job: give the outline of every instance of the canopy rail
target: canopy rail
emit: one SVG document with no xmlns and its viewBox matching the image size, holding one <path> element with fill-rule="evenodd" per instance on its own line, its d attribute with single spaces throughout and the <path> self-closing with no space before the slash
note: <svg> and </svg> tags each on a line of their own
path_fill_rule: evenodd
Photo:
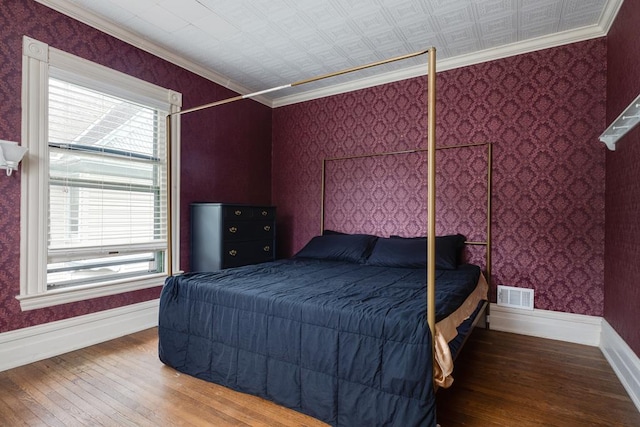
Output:
<svg viewBox="0 0 640 427">
<path fill-rule="evenodd" d="M 279 86 L 243 95 L 236 96 L 183 110 L 169 114 L 169 116 L 177 116 L 229 103 L 245 99 L 256 97 L 265 94 L 314 82 L 370 68 L 419 56 L 428 53 L 433 49 L 435 51 L 434 47 L 429 49 L 408 54 L 349 68 L 334 72 L 329 73 Z"/>
</svg>

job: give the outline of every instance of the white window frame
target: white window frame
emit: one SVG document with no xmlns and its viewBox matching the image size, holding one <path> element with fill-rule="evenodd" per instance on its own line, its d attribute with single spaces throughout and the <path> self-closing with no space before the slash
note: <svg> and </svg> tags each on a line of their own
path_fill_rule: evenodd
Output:
<svg viewBox="0 0 640 427">
<path fill-rule="evenodd" d="M 21 164 L 21 191 L 20 293 L 17 297 L 23 311 L 149 288 L 163 285 L 169 266 L 165 265 L 165 272 L 140 278 L 126 279 L 48 290 L 47 286 L 48 216 L 48 160 L 48 103 L 49 67 L 55 67 L 57 77 L 68 72 L 76 84 L 90 83 L 92 87 L 102 89 L 107 93 L 152 106 L 159 106 L 172 113 L 180 111 L 182 100 L 181 94 L 122 73 L 51 47 L 37 40 L 23 36 L 22 120 L 22 144 L 29 149 Z M 172 116 L 171 131 L 171 184 L 172 272 L 179 272 L 179 221 L 180 121 L 179 116 Z"/>
</svg>

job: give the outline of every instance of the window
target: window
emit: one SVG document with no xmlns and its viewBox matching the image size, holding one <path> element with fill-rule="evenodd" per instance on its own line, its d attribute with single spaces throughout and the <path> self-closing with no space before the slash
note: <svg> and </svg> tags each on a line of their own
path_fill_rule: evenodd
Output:
<svg viewBox="0 0 640 427">
<path fill-rule="evenodd" d="M 165 181 L 164 123 L 161 119 L 167 112 L 137 104 L 67 82 L 50 77 L 48 117 L 49 135 L 49 185 L 47 289 L 58 288 L 127 277 L 135 277 L 164 271 L 163 255 L 166 248 Z"/>
<path fill-rule="evenodd" d="M 21 307 L 25 310 L 161 285 L 167 274 L 168 258 L 177 259 L 178 240 L 174 232 L 171 248 L 175 257 L 168 257 L 168 217 L 177 225 L 177 194 L 173 191 L 171 216 L 167 215 L 166 115 L 180 108 L 181 95 L 49 47 L 43 43 L 24 37 L 23 96 L 23 144 L 29 148 L 28 160 L 23 162 L 21 248 Z M 178 153 L 177 122 L 171 125 L 174 154 Z M 175 176 L 179 163 L 177 158 L 172 165 Z"/>
</svg>

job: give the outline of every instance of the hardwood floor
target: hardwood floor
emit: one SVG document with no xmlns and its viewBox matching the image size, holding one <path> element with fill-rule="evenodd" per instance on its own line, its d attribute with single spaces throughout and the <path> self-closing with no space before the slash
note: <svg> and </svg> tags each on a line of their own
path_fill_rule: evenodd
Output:
<svg viewBox="0 0 640 427">
<path fill-rule="evenodd" d="M 640 415 L 610 366 L 598 348 L 501 332 L 477 329 L 472 334 L 456 363 L 453 386 L 448 389 L 439 390 L 437 396 L 439 423 L 443 426 L 579 426 L 640 426 Z"/>
<path fill-rule="evenodd" d="M 162 364 L 157 358 L 157 330 L 152 329 L 0 373 L 0 426 L 174 426 L 326 426 L 319 421 L 255 397 L 235 392 L 182 374 Z M 464 425 L 469 426 L 640 426 L 640 415 L 598 349 L 594 348 L 478 329 L 469 340 L 458 363 L 453 388 L 438 391 L 439 422 L 444 427 Z"/>
<path fill-rule="evenodd" d="M 157 329 L 150 329 L 135 334 L 0 373 L 0 426 L 40 425 L 49 426 L 238 426 L 326 426 L 317 420 L 255 397 L 239 393 L 180 373 L 162 364 L 157 355 Z"/>
</svg>

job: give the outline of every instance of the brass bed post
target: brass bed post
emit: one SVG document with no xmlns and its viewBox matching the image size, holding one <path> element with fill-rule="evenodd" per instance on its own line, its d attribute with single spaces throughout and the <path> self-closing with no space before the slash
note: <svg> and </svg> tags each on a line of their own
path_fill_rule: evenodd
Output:
<svg viewBox="0 0 640 427">
<path fill-rule="evenodd" d="M 492 191 L 492 160 L 493 154 L 492 143 L 488 143 L 488 150 L 487 154 L 488 158 L 487 163 L 488 163 L 487 182 L 487 229 L 486 233 L 487 235 L 486 258 L 486 272 L 487 276 L 486 278 L 490 287 L 491 283 L 491 255 L 492 239 L 491 235 L 492 227 L 491 221 L 492 221 L 491 209 Z"/>
<path fill-rule="evenodd" d="M 167 213 L 167 275 L 172 277 L 173 271 L 173 235 L 172 212 L 172 144 L 171 131 L 172 133 L 171 122 L 171 114 L 166 115 L 166 161 L 167 165 L 166 174 L 166 183 L 167 199 L 166 203 Z"/>
<path fill-rule="evenodd" d="M 320 235 L 324 234 L 325 224 L 325 181 L 326 163 L 326 159 L 323 159 L 322 164 L 322 175 L 321 180 L 322 178 L 321 187 L 321 231 Z"/>
<path fill-rule="evenodd" d="M 488 143 L 487 161 L 488 165 L 487 180 L 487 223 L 486 268 L 486 278 L 488 286 L 488 291 L 486 307 L 484 315 L 485 323 L 485 329 L 490 329 L 490 300 L 492 281 L 491 277 L 492 273 L 491 265 L 492 261 L 491 257 L 492 247 L 492 238 L 491 234 L 492 230 L 492 181 L 493 143 Z"/>
<path fill-rule="evenodd" d="M 435 303 L 435 190 L 435 185 L 436 137 L 436 110 L 435 106 L 436 100 L 436 72 L 435 61 L 436 49 L 433 47 L 429 49 L 428 64 L 428 163 L 427 177 L 428 179 L 427 212 L 427 294 L 427 319 L 432 339 L 432 353 L 434 357 L 436 312 Z"/>
</svg>

